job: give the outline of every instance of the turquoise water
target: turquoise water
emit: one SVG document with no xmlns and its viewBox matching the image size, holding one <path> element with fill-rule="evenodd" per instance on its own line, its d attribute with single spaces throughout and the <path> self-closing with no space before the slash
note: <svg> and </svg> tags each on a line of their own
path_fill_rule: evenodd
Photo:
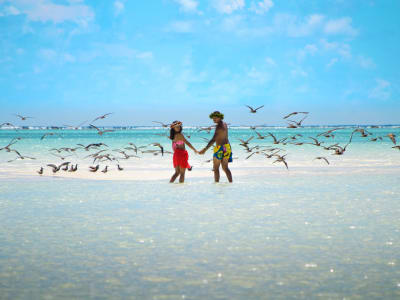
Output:
<svg viewBox="0 0 400 300">
<path fill-rule="evenodd" d="M 264 167 L 284 168 L 283 164 L 272 164 L 272 160 L 260 155 L 254 155 L 246 160 L 248 155 L 240 145 L 239 139 L 247 139 L 254 136 L 249 145 L 251 147 L 256 145 L 281 148 L 281 155 L 285 154 L 289 167 L 326 167 L 324 162 L 313 160 L 318 156 L 325 156 L 335 167 L 384 166 L 399 166 L 400 151 L 391 147 L 395 146 L 386 134 L 393 133 L 400 137 L 400 128 L 367 128 L 373 135 L 363 139 L 359 133 L 355 134 L 351 143 L 347 148 L 345 155 L 341 156 L 332 155 L 332 151 L 327 151 L 313 145 L 305 144 L 301 146 L 289 145 L 274 145 L 270 136 L 260 141 L 252 129 L 240 128 L 231 128 L 230 133 L 230 141 L 233 149 L 234 165 L 239 168 Z M 49 163 L 61 163 L 60 159 L 50 154 L 49 150 L 53 148 L 68 147 L 74 147 L 80 143 L 85 145 L 102 142 L 109 146 L 103 154 L 108 153 L 119 156 L 111 150 L 117 148 L 121 149 L 131 145 L 127 143 L 134 143 L 138 145 L 144 145 L 150 150 L 159 149 L 148 144 L 157 142 L 161 143 L 165 149 L 171 151 L 171 143 L 165 135 L 169 131 L 161 129 L 136 129 L 134 130 L 121 130 L 99 136 L 94 130 L 60 130 L 56 131 L 40 130 L 0 130 L 0 147 L 6 146 L 13 137 L 23 138 L 12 147 L 16 149 L 23 155 L 32 156 L 37 160 L 20 160 L 9 163 L 7 161 L 14 159 L 17 154 L 0 151 L 0 172 L 9 175 L 14 174 L 13 170 L 24 171 L 28 174 L 35 174 L 36 169 Z M 140 159 L 131 158 L 127 161 L 121 160 L 120 163 L 130 169 L 162 169 L 171 170 L 171 154 L 165 156 L 148 154 L 139 154 Z M 261 134 L 266 135 L 270 132 L 280 138 L 289 137 L 295 134 L 302 134 L 294 142 L 313 142 L 309 137 L 314 137 L 330 128 L 301 128 L 297 129 L 275 128 L 260 128 L 256 130 Z M 190 128 L 185 128 L 184 133 L 190 136 L 189 141 L 200 151 L 206 144 L 205 139 L 210 139 L 213 135 Z M 347 128 L 335 132 L 335 138 L 319 138 L 325 146 L 337 143 L 343 147 L 349 140 L 350 135 L 354 128 Z M 88 152 L 80 149 L 76 151 L 74 155 L 67 157 L 66 160 L 86 166 L 92 164 L 92 159 L 84 157 L 97 151 Z M 197 168 L 209 169 L 211 166 L 203 163 L 212 156 L 211 150 L 203 156 L 196 155 L 190 150 L 191 163 Z M 58 132 L 60 136 L 50 136 L 40 140 L 43 134 L 48 132 Z M 383 137 L 382 141 L 371 142 L 370 137 Z M 115 162 L 107 162 L 103 165 L 114 166 Z M 65 151 L 63 155 L 69 155 Z"/>
<path fill-rule="evenodd" d="M 237 138 L 245 138 L 253 133 L 248 129 L 231 129 L 231 141 L 237 158 L 231 166 L 234 177 L 234 183 L 213 183 L 209 165 L 202 162 L 212 155 L 202 157 L 191 155 L 195 168 L 188 176 L 185 184 L 168 184 L 166 180 L 89 180 L 78 178 L 40 177 L 31 170 L 49 159 L 46 151 L 55 146 L 70 146 L 75 143 L 104 142 L 118 148 L 128 143 L 145 144 L 162 139 L 156 134 L 163 130 L 144 130 L 115 133 L 101 137 L 87 131 L 64 131 L 63 137 L 40 141 L 41 132 L 32 130 L 18 132 L 23 138 L 14 148 L 31 153 L 38 157 L 37 161 L 5 163 L 10 153 L 1 152 L 0 209 L 0 298 L 5 299 L 345 299 L 398 299 L 400 295 L 400 194 L 399 151 L 393 148 L 389 139 L 376 143 L 357 137 L 343 157 L 329 156 L 332 160 L 329 166 L 311 159 L 322 151 L 314 146 L 287 146 L 289 170 L 261 157 L 245 160 L 245 154 L 238 145 Z M 134 161 L 123 162 L 128 168 L 146 168 L 171 171 L 171 156 L 148 155 Z M 200 137 L 211 137 L 205 133 L 195 134 L 190 138 L 197 147 L 205 145 Z M 6 144 L 15 132 L 0 131 L 0 145 Z M 349 129 L 334 137 L 338 143 L 347 142 Z M 293 132 L 286 129 L 267 129 L 281 137 Z M 370 129 L 381 136 L 400 129 Z M 301 129 L 304 134 L 314 135 L 322 129 Z M 84 161 L 85 152 L 79 152 L 75 161 Z M 14 170 L 29 170 L 23 176 Z M 195 177 L 204 170 L 205 176 Z M 270 140 L 258 141 L 270 145 Z M 170 144 L 165 137 L 165 147 Z"/>
</svg>

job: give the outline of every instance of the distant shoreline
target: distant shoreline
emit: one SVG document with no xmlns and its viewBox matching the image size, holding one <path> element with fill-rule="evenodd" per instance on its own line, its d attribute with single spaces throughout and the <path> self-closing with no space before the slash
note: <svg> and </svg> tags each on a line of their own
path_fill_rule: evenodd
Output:
<svg viewBox="0 0 400 300">
<path fill-rule="evenodd" d="M 0 127 L 0 130 L 66 130 L 94 130 L 89 126 L 82 126 L 77 128 L 73 128 L 65 126 L 44 125 L 36 126 L 26 125 L 24 126 L 18 126 L 12 127 L 8 126 Z M 330 125 L 310 125 L 302 126 L 296 129 L 319 128 L 334 128 L 338 127 L 353 128 L 359 127 L 364 128 L 400 128 L 400 124 L 385 124 L 381 125 L 371 124 L 338 124 L 334 125 L 332 124 Z M 139 129 L 144 130 L 169 129 L 164 127 L 147 125 L 133 126 L 109 125 L 105 125 L 96 127 L 104 129 L 132 130 Z M 252 127 L 262 128 L 289 129 L 284 125 L 228 125 L 232 129 L 249 129 Z M 190 129 L 194 129 L 202 127 L 208 127 L 208 125 L 188 125 L 184 128 Z"/>
</svg>

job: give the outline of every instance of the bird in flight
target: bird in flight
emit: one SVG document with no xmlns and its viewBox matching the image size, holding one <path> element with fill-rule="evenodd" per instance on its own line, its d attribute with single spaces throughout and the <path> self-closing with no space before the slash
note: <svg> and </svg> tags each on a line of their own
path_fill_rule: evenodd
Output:
<svg viewBox="0 0 400 300">
<path fill-rule="evenodd" d="M 345 129 L 346 128 L 336 128 L 329 130 L 325 132 L 318 134 L 317 137 L 321 136 L 328 137 L 332 136 L 331 134 L 333 131 Z"/>
<path fill-rule="evenodd" d="M 278 158 L 272 163 L 281 162 L 286 166 L 286 167 L 288 171 L 288 165 L 285 159 L 285 157 L 286 155 L 281 156 L 277 154 L 272 155 Z"/>
<path fill-rule="evenodd" d="M 169 124 L 164 124 L 163 122 L 155 121 L 151 121 L 154 123 L 158 123 L 159 124 L 164 128 L 167 128 L 171 125 Z"/>
<path fill-rule="evenodd" d="M 89 171 L 92 172 L 97 172 L 97 170 L 98 170 L 100 166 L 98 165 L 94 166 L 96 167 L 89 166 Z"/>
<path fill-rule="evenodd" d="M 48 133 L 44 134 L 41 138 L 42 141 L 45 137 L 50 136 L 57 135 L 61 137 L 61 135 L 57 133 Z"/>
<path fill-rule="evenodd" d="M 100 119 L 104 119 L 109 115 L 114 114 L 112 113 L 107 113 L 105 114 L 100 116 L 94 119 L 91 123 L 92 123 Z"/>
<path fill-rule="evenodd" d="M 250 109 L 250 113 L 256 113 L 257 111 L 258 110 L 264 107 L 264 105 L 261 106 L 257 108 L 254 108 L 248 105 L 245 106 L 248 107 Z"/>
<path fill-rule="evenodd" d="M 62 125 L 64 126 L 70 128 L 68 129 L 78 130 L 81 126 L 87 122 L 86 120 L 85 122 L 83 122 L 76 126 L 66 125 Z"/>
<path fill-rule="evenodd" d="M 3 123 L 0 125 L 0 127 L 7 126 L 14 127 L 12 128 L 18 131 L 16 126 L 11 123 L 7 122 Z"/>
<path fill-rule="evenodd" d="M 317 157 L 313 160 L 319 159 L 317 160 L 324 160 L 329 166 L 329 161 L 324 157 Z"/>
<path fill-rule="evenodd" d="M 149 144 L 156 147 L 159 147 L 161 151 L 162 157 L 164 153 L 164 147 L 159 143 L 151 143 L 153 144 Z"/>
<path fill-rule="evenodd" d="M 396 135 L 392 133 L 390 133 L 386 136 L 390 138 L 392 142 L 396 145 L 396 138 L 395 140 Z"/>
<path fill-rule="evenodd" d="M 288 120 L 288 122 L 292 122 L 291 123 L 296 125 L 294 126 L 300 127 L 302 123 L 307 117 L 309 115 L 305 115 L 300 121 Z M 290 123 L 289 125 L 291 125 Z M 292 128 L 291 126 L 290 128 Z"/>
<path fill-rule="evenodd" d="M 18 117 L 23 121 L 29 118 L 34 118 L 32 117 L 24 116 L 17 114 L 14 115 Z"/>
<path fill-rule="evenodd" d="M 97 130 L 99 135 L 104 135 L 102 134 L 108 132 L 112 132 L 115 130 L 101 130 L 97 127 L 91 124 L 89 124 L 91 128 L 93 128 Z"/>
<path fill-rule="evenodd" d="M 289 114 L 284 117 L 283 118 L 283 119 L 287 119 L 289 117 L 293 115 L 302 114 L 307 114 L 310 112 L 293 112 Z"/>
</svg>

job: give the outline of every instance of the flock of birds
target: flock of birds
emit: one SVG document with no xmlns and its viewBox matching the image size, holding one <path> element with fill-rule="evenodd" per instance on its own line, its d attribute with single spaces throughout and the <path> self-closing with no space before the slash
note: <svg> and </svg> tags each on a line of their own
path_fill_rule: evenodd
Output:
<svg viewBox="0 0 400 300">
<path fill-rule="evenodd" d="M 278 139 L 275 135 L 270 132 L 264 135 L 257 131 L 258 125 L 249 127 L 256 133 L 245 140 L 239 138 L 239 144 L 247 154 L 246 160 L 255 155 L 260 155 L 270 159 L 274 159 L 273 163 L 283 163 L 288 170 L 289 168 L 286 159 L 286 151 L 278 146 L 291 144 L 289 145 L 301 146 L 306 144 L 315 146 L 327 151 L 332 151 L 331 155 L 343 155 L 352 141 L 354 135 L 358 134 L 363 138 L 368 138 L 373 142 L 387 138 L 391 140 L 394 145 L 392 148 L 400 150 L 400 145 L 396 145 L 396 136 L 393 132 L 383 136 L 375 136 L 364 128 L 356 128 L 352 131 L 346 144 L 340 145 L 337 143 L 326 146 L 325 145 L 329 139 L 333 140 L 337 131 L 347 129 L 343 127 L 334 128 L 321 133 L 314 137 L 308 136 L 304 142 L 304 136 L 298 133 Z M 52 156 L 56 157 L 62 161 L 60 164 L 46 164 L 51 170 L 53 174 L 61 171 L 68 172 L 76 172 L 78 169 L 78 163 L 73 163 L 65 161 L 67 157 L 76 156 L 76 151 L 93 152 L 88 154 L 84 159 L 93 159 L 92 166 L 89 166 L 89 171 L 94 173 L 99 171 L 106 174 L 109 170 L 108 164 L 100 171 L 100 164 L 106 162 L 111 163 L 115 163 L 118 171 L 122 171 L 125 169 L 118 163 L 122 160 L 127 160 L 131 158 L 140 158 L 139 154 L 151 154 L 156 155 L 173 154 L 169 151 L 166 151 L 162 145 L 157 142 L 146 145 L 140 146 L 130 143 L 121 149 L 110 149 L 105 143 L 77 144 L 73 147 L 52 148 L 49 151 Z M 287 128 L 301 128 L 303 122 L 308 116 L 310 112 L 293 112 L 283 117 L 287 124 Z M 15 147 L 22 137 L 15 137 L 6 145 L 0 148 L 0 152 L 5 151 L 9 153 L 15 153 L 16 157 L 7 162 L 29 159 L 34 161 L 36 158 L 21 154 Z M 96 130 L 100 137 L 105 133 L 115 131 L 110 129 L 101 129 L 92 123 L 104 119 L 113 113 L 108 113 L 97 117 L 89 123 L 89 128 Z M 258 145 L 251 145 L 251 142 L 254 138 L 260 140 L 271 139 L 272 146 Z M 216 126 L 210 126 L 208 127 L 198 127 L 196 131 L 210 133 Z M 42 140 L 50 136 L 62 136 L 57 132 L 49 132 L 42 135 L 40 139 Z M 246 105 L 252 114 L 257 113 L 264 105 L 256 108 Z M 321 160 L 329 165 L 329 160 L 324 156 L 318 156 L 313 160 Z M 158 121 L 151 121 L 158 124 L 163 128 L 169 128 L 170 124 L 166 124 Z M 79 129 L 86 121 L 76 126 L 64 125 L 70 129 Z M 33 117 L 15 115 L 23 122 Z M 19 130 L 11 123 L 7 122 L 0 125 L 0 127 L 7 126 Z M 44 168 L 43 166 L 36 172 L 41 176 L 44 172 Z M 156 134 L 168 137 L 168 133 Z M 202 136 L 207 143 L 210 140 Z M 208 163 L 212 161 L 211 159 L 204 162 Z M 186 135 L 187 138 L 191 138 L 191 135 Z M 296 121 L 293 117 L 299 117 Z"/>
</svg>

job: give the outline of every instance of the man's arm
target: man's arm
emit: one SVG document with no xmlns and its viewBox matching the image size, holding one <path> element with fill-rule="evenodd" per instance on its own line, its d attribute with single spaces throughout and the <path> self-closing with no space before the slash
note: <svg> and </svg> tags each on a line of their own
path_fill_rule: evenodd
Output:
<svg viewBox="0 0 400 300">
<path fill-rule="evenodd" d="M 215 143 L 217 133 L 217 129 L 216 129 L 213 137 L 209 142 L 206 147 L 199 152 L 199 154 L 204 154 L 211 146 L 212 145 Z"/>
</svg>

